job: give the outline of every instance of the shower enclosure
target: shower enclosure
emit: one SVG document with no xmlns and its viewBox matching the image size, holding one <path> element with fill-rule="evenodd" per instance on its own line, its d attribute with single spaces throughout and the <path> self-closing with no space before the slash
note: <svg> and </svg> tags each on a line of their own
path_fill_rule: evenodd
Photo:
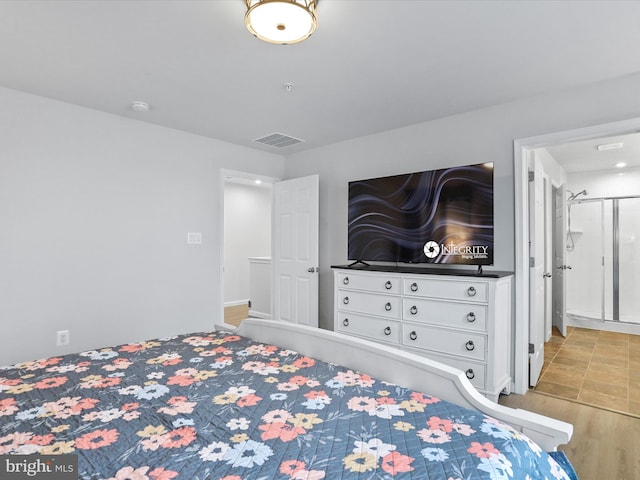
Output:
<svg viewBox="0 0 640 480">
<path fill-rule="evenodd" d="M 568 226 L 565 257 L 567 264 L 558 268 L 565 268 L 566 288 L 566 313 L 575 318 L 640 324 L 640 196 L 612 198 L 588 198 L 578 199 L 574 196 L 567 203 Z"/>
</svg>

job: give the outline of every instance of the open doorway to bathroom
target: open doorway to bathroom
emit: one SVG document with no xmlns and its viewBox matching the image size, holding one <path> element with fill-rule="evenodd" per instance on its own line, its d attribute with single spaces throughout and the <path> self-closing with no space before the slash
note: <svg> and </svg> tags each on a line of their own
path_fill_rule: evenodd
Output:
<svg viewBox="0 0 640 480">
<path fill-rule="evenodd" d="M 621 136 L 594 139 L 549 147 L 545 149 L 566 173 L 565 195 L 566 199 L 564 211 L 566 227 L 564 262 L 555 267 L 564 269 L 566 292 L 564 300 L 567 325 L 640 334 L 640 298 L 635 288 L 640 280 L 640 132 Z"/>
<path fill-rule="evenodd" d="M 640 416 L 640 388 L 636 386 L 640 373 L 640 298 L 636 291 L 640 281 L 640 133 L 596 138 L 535 149 L 535 156 L 544 159 L 546 168 L 555 174 L 555 183 L 551 198 L 555 215 L 553 239 L 553 271 L 545 272 L 553 283 L 551 300 L 554 320 L 560 317 L 564 332 L 555 327 L 547 336 L 544 348 L 545 363 L 534 390 L 573 400 Z"/>
</svg>

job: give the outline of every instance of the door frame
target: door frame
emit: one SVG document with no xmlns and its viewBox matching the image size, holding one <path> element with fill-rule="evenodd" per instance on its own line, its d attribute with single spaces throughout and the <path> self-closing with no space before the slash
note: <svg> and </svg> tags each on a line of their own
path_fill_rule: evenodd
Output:
<svg viewBox="0 0 640 480">
<path fill-rule="evenodd" d="M 513 392 L 519 394 L 524 394 L 528 390 L 529 312 L 529 248 L 528 177 L 527 157 L 530 151 L 539 148 L 560 144 L 602 137 L 634 133 L 640 129 L 640 117 L 626 120 L 514 140 L 514 183 L 515 217 L 515 293 L 514 362 L 514 379 Z"/>
</svg>

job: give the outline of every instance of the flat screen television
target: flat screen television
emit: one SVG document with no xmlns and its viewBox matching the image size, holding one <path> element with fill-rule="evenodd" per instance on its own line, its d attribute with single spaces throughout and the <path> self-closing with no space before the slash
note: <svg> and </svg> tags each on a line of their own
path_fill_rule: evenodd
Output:
<svg viewBox="0 0 640 480">
<path fill-rule="evenodd" d="M 481 265 L 493 265 L 494 245 L 493 162 L 348 182 L 348 257 L 350 261 L 363 262 L 371 261 L 408 263 Z"/>
</svg>

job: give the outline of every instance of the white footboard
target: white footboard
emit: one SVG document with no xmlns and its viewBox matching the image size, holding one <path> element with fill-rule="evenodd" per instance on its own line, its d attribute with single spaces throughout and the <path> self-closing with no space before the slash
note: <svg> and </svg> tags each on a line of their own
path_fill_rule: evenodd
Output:
<svg viewBox="0 0 640 480">
<path fill-rule="evenodd" d="M 249 319 L 242 322 L 236 333 L 257 341 L 277 345 L 323 361 L 338 364 L 368 374 L 381 380 L 390 382 L 477 410 L 505 422 L 525 434 L 547 451 L 555 451 L 559 445 L 567 443 L 571 438 L 573 425 L 528 411 L 501 406 L 492 402 L 476 391 L 463 372 L 447 365 L 390 347 L 326 330 L 273 320 Z M 218 329 L 235 330 L 226 324 Z"/>
</svg>

